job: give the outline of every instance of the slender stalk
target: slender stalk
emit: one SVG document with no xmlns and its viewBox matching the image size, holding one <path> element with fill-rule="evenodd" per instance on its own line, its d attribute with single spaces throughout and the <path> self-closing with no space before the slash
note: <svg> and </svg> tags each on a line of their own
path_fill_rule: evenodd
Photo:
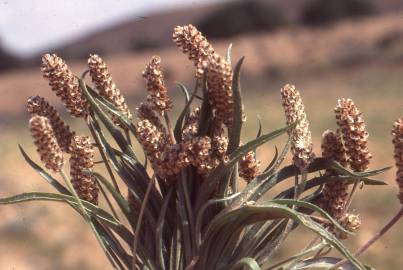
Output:
<svg viewBox="0 0 403 270">
<path fill-rule="evenodd" d="M 97 181 L 98 186 L 109 207 L 111 210 L 114 217 L 118 220 L 119 220 L 119 218 L 111 202 L 104 189 L 102 185 Z"/>
<path fill-rule="evenodd" d="M 356 192 L 358 185 L 360 181 L 358 179 L 354 184 L 353 188 L 348 198 L 344 208 L 344 213 L 348 210 L 352 202 L 354 196 Z"/>
<path fill-rule="evenodd" d="M 129 130 L 128 129 L 124 129 L 124 134 L 125 132 L 126 139 L 129 145 L 132 145 L 132 143 Z"/>
<path fill-rule="evenodd" d="M 98 149 L 101 155 L 102 159 L 103 161 L 104 159 L 105 166 L 110 176 L 115 188 L 120 195 L 122 195 L 121 191 L 120 190 L 115 177 L 109 163 L 104 151 L 102 148 L 101 144 L 98 137 L 95 132 L 91 123 L 89 122 L 87 122 L 87 124 L 92 135 L 96 143 Z"/>
<path fill-rule="evenodd" d="M 171 123 L 167 112 L 165 110 L 164 113 L 164 117 L 166 124 L 169 136 L 172 144 L 175 144 L 176 142 L 173 131 Z"/>
<path fill-rule="evenodd" d="M 139 237 L 138 237 L 144 213 L 145 207 L 147 203 L 152 187 L 155 181 L 155 175 L 153 175 L 147 187 L 143 202 L 141 206 L 139 214 L 135 232 L 134 236 L 135 236 L 132 250 L 133 250 L 132 254 L 133 258 L 132 265 L 132 269 L 134 270 L 136 269 L 137 249 L 138 241 Z"/>
<path fill-rule="evenodd" d="M 382 228 L 369 240 L 360 248 L 354 253 L 354 256 L 357 257 L 364 253 L 370 246 L 378 240 L 388 231 L 398 222 L 403 215 L 403 206 L 396 215 Z M 341 266 L 348 261 L 345 259 L 336 264 L 331 268 L 328 270 L 335 270 L 340 266 Z"/>
<path fill-rule="evenodd" d="M 103 241 L 95 227 L 90 217 L 84 207 L 81 200 L 75 190 L 70 181 L 62 169 L 60 173 L 66 185 L 69 190 L 73 195 L 76 200 L 78 205 L 82 212 L 82 214 L 85 220 L 90 226 L 103 250 L 107 250 L 105 245 L 104 245 Z"/>
</svg>

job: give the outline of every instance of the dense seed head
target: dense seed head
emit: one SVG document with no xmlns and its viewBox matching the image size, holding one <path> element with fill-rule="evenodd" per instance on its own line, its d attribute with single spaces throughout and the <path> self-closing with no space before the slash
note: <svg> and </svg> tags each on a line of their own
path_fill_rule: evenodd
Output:
<svg viewBox="0 0 403 270">
<path fill-rule="evenodd" d="M 104 62 L 102 58 L 95 54 L 91 54 L 88 60 L 88 65 L 90 73 L 91 78 L 96 87 L 101 95 L 113 104 L 129 119 L 132 120 L 132 115 L 127 105 L 123 96 L 118 88 L 114 82 L 105 62 Z M 119 124 L 118 120 L 114 118 L 114 123 Z"/>
<path fill-rule="evenodd" d="M 288 125 L 293 123 L 299 121 L 295 128 L 289 132 L 292 141 L 291 150 L 293 154 L 293 158 L 294 164 L 302 170 L 304 170 L 312 160 L 314 157 L 312 140 L 309 125 L 302 100 L 299 92 L 294 85 L 286 84 L 281 90 L 282 103 L 285 113 L 286 118 L 286 122 Z"/>
<path fill-rule="evenodd" d="M 398 119 L 397 119 L 393 126 L 392 132 L 393 140 L 392 140 L 394 147 L 394 157 L 397 170 L 396 173 L 396 180 L 399 187 L 399 192 L 398 197 L 402 205 L 403 205 L 403 117 L 402 117 Z"/>
<path fill-rule="evenodd" d="M 233 104 L 232 79 L 232 68 L 225 59 L 217 54 L 214 54 L 208 58 L 208 61 L 204 63 L 207 73 L 208 99 L 213 108 L 218 122 L 224 123 L 227 127 L 231 127 L 233 123 L 233 112 L 234 108 Z"/>
<path fill-rule="evenodd" d="M 140 107 L 136 108 L 137 116 L 139 119 L 143 120 L 147 119 L 148 120 L 154 125 L 156 126 L 158 130 L 165 133 L 167 131 L 166 130 L 159 117 L 155 110 L 154 110 L 152 105 L 148 102 L 144 103 L 140 103 Z"/>
<path fill-rule="evenodd" d="M 88 114 L 88 104 L 83 95 L 73 74 L 64 61 L 55 54 L 45 54 L 42 58 L 42 64 L 41 68 L 43 75 L 43 77 L 47 79 L 51 88 L 62 101 L 65 105 L 70 114 L 75 117 L 86 117 Z"/>
<path fill-rule="evenodd" d="M 348 195 L 348 183 L 344 181 L 333 181 L 325 184 L 323 190 L 322 197 L 320 203 L 321 207 L 333 217 L 333 218 L 338 219 L 342 216 L 347 199 Z M 322 142 L 321 146 L 322 150 L 322 157 L 333 160 L 339 162 L 343 166 L 347 166 L 347 161 L 345 153 L 345 149 L 340 135 L 330 130 L 326 130 L 322 136 Z M 334 176 L 338 175 L 336 171 L 330 170 L 326 170 L 325 175 Z"/>
<path fill-rule="evenodd" d="M 347 230 L 351 232 L 357 232 L 359 229 L 361 225 L 361 220 L 360 216 L 356 214 L 347 213 L 343 215 L 339 222 L 341 226 L 342 226 Z M 335 231 L 335 236 L 340 239 L 343 240 L 348 238 L 348 234 L 345 233 L 340 231 Z"/>
<path fill-rule="evenodd" d="M 214 54 L 214 50 L 212 46 L 203 35 L 199 32 L 195 26 L 188 24 L 190 25 L 179 26 L 175 26 L 172 37 L 178 48 L 182 50 L 194 64 L 196 67 L 196 76 L 200 78 L 203 73 L 204 73 L 203 62 L 207 60 L 210 55 Z"/>
<path fill-rule="evenodd" d="M 151 60 L 146 67 L 142 74 L 146 82 L 146 86 L 149 93 L 148 95 L 148 99 L 153 105 L 155 110 L 156 110 L 162 115 L 164 111 L 166 111 L 172 108 L 172 103 L 169 97 L 164 81 L 161 66 L 161 59 L 157 56 L 153 56 Z"/>
<path fill-rule="evenodd" d="M 190 161 L 188 157 L 188 151 L 186 143 L 180 143 L 166 146 L 160 157 L 159 163 L 157 167 L 157 174 L 161 177 L 166 177 L 180 173 L 181 170 L 190 164 Z"/>
<path fill-rule="evenodd" d="M 211 140 L 207 135 L 202 137 L 195 137 L 190 140 L 188 144 L 188 148 L 189 154 L 188 154 L 190 162 L 193 166 L 197 168 L 198 172 L 203 175 L 209 173 L 213 167 L 211 163 L 212 159 L 211 158 Z"/>
<path fill-rule="evenodd" d="M 165 134 L 158 130 L 156 126 L 152 124 L 149 120 L 145 119 L 146 120 L 139 121 L 136 126 L 136 136 L 140 144 L 141 144 L 148 159 L 151 163 L 154 171 L 158 172 L 160 164 L 161 156 L 166 147 L 168 143 L 168 139 Z"/>
<path fill-rule="evenodd" d="M 56 109 L 47 102 L 43 97 L 37 96 L 31 96 L 27 101 L 26 107 L 28 112 L 31 116 L 36 115 L 42 116 L 48 118 L 59 146 L 60 146 L 63 151 L 70 153 L 70 147 L 72 138 L 75 134 L 70 128 L 60 117 Z"/>
<path fill-rule="evenodd" d="M 372 156 L 369 152 L 367 147 L 368 139 L 368 135 L 362 115 L 357 108 L 352 100 L 343 98 L 338 100 L 338 104 L 335 108 L 335 112 L 337 123 L 341 131 L 343 137 L 344 145 L 345 146 L 349 164 L 352 169 L 357 172 L 364 171 L 368 168 Z"/>
<path fill-rule="evenodd" d="M 80 198 L 94 204 L 98 204 L 98 194 L 99 190 L 94 176 L 85 171 L 87 171 L 92 169 L 94 165 L 94 150 L 90 138 L 87 136 L 79 136 L 77 135 L 73 137 L 72 144 L 72 148 L 70 160 L 70 170 L 71 182 L 75 190 Z"/>
<path fill-rule="evenodd" d="M 197 136 L 198 130 L 198 124 L 200 116 L 200 108 L 198 107 L 191 112 L 188 118 L 187 118 L 182 131 L 182 140 L 184 141 L 188 141 Z"/>
<path fill-rule="evenodd" d="M 259 173 L 260 162 L 255 159 L 255 156 L 253 151 L 249 151 L 245 156 L 243 156 L 239 162 L 239 176 L 241 177 L 248 183 L 254 179 Z"/>
<path fill-rule="evenodd" d="M 58 144 L 49 120 L 48 118 L 39 115 L 35 115 L 31 117 L 29 123 L 29 127 L 36 146 L 41 159 L 41 160 L 47 168 L 57 172 L 61 171 L 64 161 L 62 151 Z"/>
</svg>

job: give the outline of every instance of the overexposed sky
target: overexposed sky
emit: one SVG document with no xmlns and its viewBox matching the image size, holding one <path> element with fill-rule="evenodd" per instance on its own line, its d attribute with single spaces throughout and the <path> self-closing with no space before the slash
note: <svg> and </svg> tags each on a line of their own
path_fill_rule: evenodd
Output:
<svg viewBox="0 0 403 270">
<path fill-rule="evenodd" d="M 109 25 L 129 17 L 139 16 L 139 21 L 143 15 L 167 9 L 179 8 L 183 6 L 195 5 L 199 5 L 210 2 L 217 2 L 223 0 L 0 0 L 0 42 L 8 49 L 15 53 L 27 56 L 41 49 L 62 43 L 62 42 L 81 35 L 94 29 Z"/>
</svg>

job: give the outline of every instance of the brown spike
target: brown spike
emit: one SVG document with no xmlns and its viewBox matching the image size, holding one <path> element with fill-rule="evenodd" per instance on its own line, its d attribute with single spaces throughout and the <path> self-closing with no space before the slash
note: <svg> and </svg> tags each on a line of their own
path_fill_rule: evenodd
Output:
<svg viewBox="0 0 403 270">
<path fill-rule="evenodd" d="M 33 96 L 28 99 L 26 107 L 31 116 L 36 115 L 42 116 L 48 118 L 52 127 L 54 133 L 57 141 L 62 150 L 70 154 L 70 147 L 72 138 L 75 134 L 70 128 L 60 117 L 57 111 L 54 107 L 50 105 L 48 101 L 42 97 L 38 96 Z"/>
<path fill-rule="evenodd" d="M 156 126 L 158 130 L 166 134 L 166 130 L 163 124 L 162 124 L 158 115 L 153 108 L 152 104 L 148 102 L 144 103 L 140 103 L 140 107 L 136 108 L 137 113 L 137 117 L 142 120 L 149 120 L 152 124 Z"/>
<path fill-rule="evenodd" d="M 71 181 L 73 186 L 77 193 L 80 198 L 89 202 L 96 205 L 98 204 L 98 195 L 99 189 L 96 181 L 94 176 L 85 171 L 87 171 L 92 169 L 94 165 L 94 150 L 90 138 L 87 136 L 79 136 L 77 135 L 73 137 L 72 144 L 72 148 L 70 160 L 70 169 Z"/>
<path fill-rule="evenodd" d="M 232 69 L 230 65 L 222 57 L 217 54 L 213 54 L 204 64 L 206 68 L 207 72 L 208 99 L 213 108 L 215 112 L 215 116 L 218 122 L 223 122 L 228 128 L 232 127 L 233 123 L 233 112 L 234 108 L 233 104 L 232 79 Z"/>
<path fill-rule="evenodd" d="M 203 35 L 199 32 L 195 26 L 188 24 L 190 25 L 179 26 L 175 26 L 172 37 L 173 41 L 176 43 L 177 47 L 181 49 L 183 53 L 187 54 L 189 59 L 193 62 L 196 67 L 197 72 L 196 73 L 197 77 L 201 78 L 201 75 L 204 73 L 203 62 L 207 60 L 209 56 L 214 55 L 214 50 L 212 46 Z"/>
<path fill-rule="evenodd" d="M 56 172 L 60 172 L 62 168 L 64 161 L 62 151 L 59 146 L 48 118 L 41 116 L 36 115 L 32 116 L 29 122 L 29 127 L 40 157 L 46 168 L 50 169 Z"/>
<path fill-rule="evenodd" d="M 303 170 L 307 167 L 314 157 L 312 140 L 309 125 L 302 100 L 299 92 L 294 85 L 287 84 L 281 89 L 282 103 L 285 113 L 287 126 L 297 121 L 299 121 L 294 129 L 288 132 L 292 141 L 291 150 L 293 154 L 293 158 L 294 164 L 302 170 Z"/>
<path fill-rule="evenodd" d="M 146 81 L 146 86 L 149 93 L 148 97 L 148 101 L 152 103 L 155 110 L 159 112 L 161 115 L 166 111 L 170 110 L 172 107 L 172 103 L 170 99 L 165 85 L 161 68 L 161 59 L 157 56 L 153 56 L 151 60 L 148 64 L 143 72 L 143 77 Z"/>
<path fill-rule="evenodd" d="M 343 214 L 348 195 L 348 183 L 344 181 L 333 181 L 325 184 L 323 190 L 322 196 L 320 202 L 320 206 L 334 218 L 337 219 L 341 218 L 342 214 Z M 330 130 L 326 130 L 322 136 L 322 155 L 324 158 L 331 159 L 338 162 L 343 166 L 347 166 L 347 161 L 344 148 L 340 134 L 337 134 Z M 330 170 L 326 170 L 325 175 L 333 176 L 338 175 L 336 171 Z"/>
<path fill-rule="evenodd" d="M 343 99 L 338 99 L 338 104 L 335 108 L 335 112 L 337 123 L 343 136 L 343 139 L 350 166 L 354 171 L 358 172 L 365 171 L 368 167 L 372 156 L 368 150 L 367 146 L 368 140 L 368 135 L 362 115 L 351 99 Z"/>
<path fill-rule="evenodd" d="M 96 54 L 91 54 L 88 60 L 88 65 L 90 73 L 91 78 L 96 87 L 101 95 L 113 104 L 130 120 L 132 119 L 132 115 L 124 98 L 120 91 L 115 84 L 109 71 L 106 64 L 101 57 Z M 120 123 L 114 116 L 113 119 L 116 125 Z"/>
<path fill-rule="evenodd" d="M 392 131 L 393 140 L 392 140 L 394 147 L 394 157 L 397 170 L 396 173 L 396 181 L 399 187 L 399 192 L 398 197 L 402 205 L 403 205 L 403 117 L 400 118 L 395 121 Z"/>
<path fill-rule="evenodd" d="M 259 173 L 260 162 L 256 160 L 253 151 L 249 151 L 245 156 L 243 156 L 239 162 L 239 176 L 241 177 L 248 183 L 254 179 Z"/>
<path fill-rule="evenodd" d="M 41 69 L 43 73 L 43 77 L 47 79 L 51 88 L 62 101 L 65 105 L 70 114 L 75 117 L 86 117 L 88 114 L 88 104 L 83 95 L 73 74 L 69 68 L 64 61 L 55 54 L 45 54 L 42 58 L 42 65 Z"/>
</svg>

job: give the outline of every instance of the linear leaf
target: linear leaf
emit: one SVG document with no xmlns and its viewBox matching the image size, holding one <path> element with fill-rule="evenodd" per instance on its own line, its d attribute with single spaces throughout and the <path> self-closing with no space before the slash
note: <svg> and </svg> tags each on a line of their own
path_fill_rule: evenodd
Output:
<svg viewBox="0 0 403 270">
<path fill-rule="evenodd" d="M 38 172 L 39 175 L 43 178 L 57 190 L 61 193 L 64 194 L 70 194 L 70 193 L 67 188 L 66 188 L 61 184 L 54 178 L 49 174 L 41 167 L 31 160 L 30 158 L 23 149 L 21 145 L 18 145 L 21 153 L 26 161 L 34 170 Z"/>
</svg>

